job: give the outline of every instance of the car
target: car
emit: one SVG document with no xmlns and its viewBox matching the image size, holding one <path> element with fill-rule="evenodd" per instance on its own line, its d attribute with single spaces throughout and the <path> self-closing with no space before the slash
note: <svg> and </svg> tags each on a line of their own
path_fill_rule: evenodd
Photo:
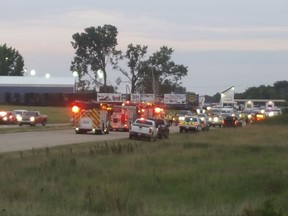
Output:
<svg viewBox="0 0 288 216">
<path fill-rule="evenodd" d="M 219 126 L 217 127 L 222 127 L 222 123 L 223 119 L 221 115 L 213 114 L 211 116 L 210 115 L 208 119 L 209 127 L 213 126 L 211 127 Z"/>
<path fill-rule="evenodd" d="M 0 111 L 0 123 L 3 124 L 15 124 L 16 122 L 16 118 L 12 111 Z"/>
<path fill-rule="evenodd" d="M 242 121 L 239 120 L 238 117 L 234 116 L 226 116 L 228 117 L 224 118 L 223 123 L 223 127 L 235 127 L 233 128 L 237 127 L 242 126 Z"/>
<path fill-rule="evenodd" d="M 271 117 L 275 116 L 282 115 L 282 110 L 278 108 L 273 108 L 275 109 L 266 109 L 264 112 L 267 117 Z"/>
<path fill-rule="evenodd" d="M 26 110 L 13 110 L 13 112 L 15 116 L 17 121 L 18 121 L 18 118 L 22 116 L 24 112 L 28 111 Z"/>
<path fill-rule="evenodd" d="M 203 126 L 199 117 L 195 116 L 186 116 L 183 121 L 179 122 L 179 129 L 180 133 L 189 131 L 198 132 L 203 130 Z"/>
<path fill-rule="evenodd" d="M 185 117 L 188 116 L 192 116 L 193 114 L 191 111 L 187 110 L 179 110 L 175 115 L 174 120 L 176 126 L 177 124 L 178 126 L 179 122 L 184 121 Z"/>
<path fill-rule="evenodd" d="M 156 124 L 156 127 L 158 127 L 158 137 L 159 139 L 166 138 L 166 139 L 169 138 L 170 129 L 169 128 L 169 124 L 165 119 L 157 118 L 149 118 L 147 119 L 154 120 Z"/>
<path fill-rule="evenodd" d="M 18 117 L 18 122 L 19 126 L 26 125 L 34 126 L 38 124 L 43 124 L 41 125 L 45 126 L 48 120 L 48 116 L 46 115 L 40 114 L 40 112 L 38 111 L 24 111 L 21 117 Z"/>
</svg>

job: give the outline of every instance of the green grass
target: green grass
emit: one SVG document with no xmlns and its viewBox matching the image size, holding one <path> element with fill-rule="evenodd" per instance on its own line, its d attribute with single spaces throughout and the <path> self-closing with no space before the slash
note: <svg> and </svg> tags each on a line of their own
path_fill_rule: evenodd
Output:
<svg viewBox="0 0 288 216">
<path fill-rule="evenodd" d="M 236 129 L 232 128 L 222 128 L 196 134 L 188 133 L 181 133 L 171 134 L 169 139 L 153 142 L 122 140 L 107 142 L 93 142 L 54 148 L 48 148 L 0 155 L 0 215 L 146 215 L 230 215 L 252 215 L 253 209 L 259 210 L 268 200 L 273 200 L 272 207 L 268 204 L 268 210 L 274 208 L 288 215 L 288 155 L 288 126 L 277 125 L 275 121 L 272 125 L 258 124 Z"/>
</svg>

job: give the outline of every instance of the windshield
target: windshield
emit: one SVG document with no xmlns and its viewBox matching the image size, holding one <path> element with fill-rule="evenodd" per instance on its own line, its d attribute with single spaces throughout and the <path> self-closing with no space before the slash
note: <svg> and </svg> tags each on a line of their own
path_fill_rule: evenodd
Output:
<svg viewBox="0 0 288 216">
<path fill-rule="evenodd" d="M 185 120 L 187 122 L 198 122 L 198 119 L 194 117 L 186 117 Z"/>
</svg>

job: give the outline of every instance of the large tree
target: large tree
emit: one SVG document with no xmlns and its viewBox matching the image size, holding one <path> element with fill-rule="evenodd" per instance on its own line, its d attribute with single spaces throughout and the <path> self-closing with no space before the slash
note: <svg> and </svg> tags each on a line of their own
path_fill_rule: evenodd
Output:
<svg viewBox="0 0 288 216">
<path fill-rule="evenodd" d="M 23 68 L 24 66 L 24 62 L 23 58 L 19 53 L 19 52 L 11 47 L 7 47 L 7 46 L 5 43 L 4 45 L 0 45 L 0 75 L 3 76 L 23 76 L 24 72 Z"/>
<path fill-rule="evenodd" d="M 87 89 L 88 86 L 93 87 L 101 85 L 107 86 L 107 76 L 106 67 L 109 60 L 112 52 L 117 44 L 117 36 L 118 32 L 116 27 L 111 25 L 106 25 L 102 26 L 85 28 L 84 32 L 80 33 L 75 33 L 72 37 L 74 41 L 71 42 L 74 49 L 76 50 L 74 60 L 72 61 L 70 69 L 72 72 L 77 71 L 78 75 L 79 83 L 82 89 Z M 103 76 L 103 85 L 99 80 L 99 75 Z"/>
<path fill-rule="evenodd" d="M 140 76 L 140 72 L 144 59 L 144 58 L 147 53 L 147 46 L 143 46 L 139 45 L 134 46 L 133 44 L 129 44 L 127 47 L 126 53 L 124 54 L 120 51 L 114 51 L 113 58 L 111 58 L 111 62 L 113 66 L 113 69 L 119 70 L 128 80 L 129 81 L 123 81 L 120 77 L 116 80 L 118 85 L 123 82 L 123 83 L 128 82 L 131 86 L 131 93 L 135 93 L 136 91 L 136 85 L 138 80 Z M 122 66 L 121 65 L 121 61 L 126 61 L 126 64 L 123 64 L 128 68 L 126 69 Z"/>
<path fill-rule="evenodd" d="M 172 55 L 174 51 L 173 49 L 166 46 L 162 46 L 159 51 L 157 51 L 150 56 L 148 60 L 142 64 L 141 73 L 141 75 L 137 83 L 137 88 L 138 92 L 152 93 L 157 94 L 165 94 L 174 92 L 174 93 L 181 89 L 181 79 L 188 74 L 188 67 L 180 64 L 176 64 L 172 59 Z"/>
</svg>

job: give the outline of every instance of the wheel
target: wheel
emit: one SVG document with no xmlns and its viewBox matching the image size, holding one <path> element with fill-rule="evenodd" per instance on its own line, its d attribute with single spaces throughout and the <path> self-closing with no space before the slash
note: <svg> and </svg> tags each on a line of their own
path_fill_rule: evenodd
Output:
<svg viewBox="0 0 288 216">
<path fill-rule="evenodd" d="M 183 128 L 180 128 L 180 133 L 184 132 L 183 131 Z"/>
<path fill-rule="evenodd" d="M 19 126 L 22 126 L 22 123 L 19 123 Z"/>
</svg>

